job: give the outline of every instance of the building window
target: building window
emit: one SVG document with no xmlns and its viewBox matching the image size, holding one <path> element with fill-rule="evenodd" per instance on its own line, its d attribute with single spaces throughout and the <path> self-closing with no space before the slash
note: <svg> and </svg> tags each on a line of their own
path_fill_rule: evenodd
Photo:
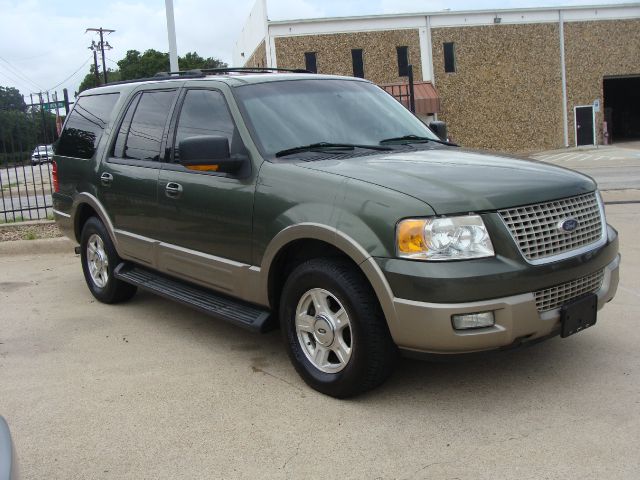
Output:
<svg viewBox="0 0 640 480">
<path fill-rule="evenodd" d="M 305 55 L 305 69 L 310 72 L 315 73 L 317 73 L 317 71 L 316 52 L 306 52 Z"/>
<path fill-rule="evenodd" d="M 351 51 L 352 55 L 353 75 L 355 77 L 364 78 L 363 54 L 363 49 L 352 49 Z"/>
<path fill-rule="evenodd" d="M 453 42 L 447 42 L 443 44 L 444 50 L 444 69 L 446 73 L 452 73 L 456 71 L 455 58 L 455 51 Z"/>
<path fill-rule="evenodd" d="M 398 70 L 398 74 L 401 78 L 408 75 L 408 67 L 409 63 L 408 48 L 407 46 L 400 46 L 396 48 L 397 52 Z"/>
</svg>

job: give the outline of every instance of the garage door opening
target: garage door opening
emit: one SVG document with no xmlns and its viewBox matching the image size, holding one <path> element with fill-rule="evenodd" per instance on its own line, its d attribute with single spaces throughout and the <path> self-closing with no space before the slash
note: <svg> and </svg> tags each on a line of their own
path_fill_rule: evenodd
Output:
<svg viewBox="0 0 640 480">
<path fill-rule="evenodd" d="M 620 142 L 640 139 L 640 75 L 627 77 L 604 78 L 603 84 L 604 100 L 604 115 L 609 135 L 610 142 Z"/>
</svg>

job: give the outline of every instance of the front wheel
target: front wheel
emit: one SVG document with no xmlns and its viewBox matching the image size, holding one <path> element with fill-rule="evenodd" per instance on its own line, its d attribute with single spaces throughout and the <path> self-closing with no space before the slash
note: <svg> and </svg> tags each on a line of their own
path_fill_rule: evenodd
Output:
<svg viewBox="0 0 640 480">
<path fill-rule="evenodd" d="M 129 300 L 136 292 L 136 287 L 115 278 L 114 270 L 117 265 L 121 261 L 103 224 L 97 217 L 92 217 L 84 224 L 81 235 L 81 258 L 83 271 L 87 285 L 94 297 L 104 303 L 117 303 Z"/>
<path fill-rule="evenodd" d="M 379 385 L 391 374 L 396 354 L 396 349 L 390 337 L 384 316 L 373 291 L 363 274 L 348 262 L 320 258 L 308 261 L 300 265 L 289 275 L 282 293 L 280 308 L 280 320 L 283 334 L 290 358 L 301 377 L 313 388 L 328 395 L 339 398 L 349 397 L 371 389 Z"/>
</svg>

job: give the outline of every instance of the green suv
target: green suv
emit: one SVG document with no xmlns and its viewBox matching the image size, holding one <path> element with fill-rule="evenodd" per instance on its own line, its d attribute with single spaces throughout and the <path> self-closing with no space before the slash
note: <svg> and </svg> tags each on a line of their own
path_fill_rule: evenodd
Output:
<svg viewBox="0 0 640 480">
<path fill-rule="evenodd" d="M 251 330 L 263 332 L 279 324 L 292 363 L 309 386 L 333 397 L 347 397 L 378 386 L 391 374 L 398 352 L 414 356 L 447 356 L 522 346 L 556 335 L 567 336 L 595 324 L 597 310 L 614 297 L 618 282 L 619 258 L 617 232 L 606 224 L 602 199 L 593 180 L 576 172 L 535 162 L 465 150 L 442 140 L 391 96 L 362 79 L 291 72 L 240 71 L 228 69 L 109 85 L 83 92 L 68 117 L 55 151 L 53 203 L 57 223 L 75 241 L 90 292 L 105 304 L 126 301 L 141 287 Z"/>
</svg>

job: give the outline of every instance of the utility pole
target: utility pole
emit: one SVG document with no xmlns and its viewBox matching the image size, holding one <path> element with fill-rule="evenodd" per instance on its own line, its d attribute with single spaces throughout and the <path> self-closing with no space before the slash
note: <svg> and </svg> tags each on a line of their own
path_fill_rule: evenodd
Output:
<svg viewBox="0 0 640 480">
<path fill-rule="evenodd" d="M 98 69 L 98 67 L 97 52 L 99 48 L 98 44 L 96 44 L 95 40 L 92 40 L 92 44 L 87 48 L 91 50 L 92 50 L 93 54 L 94 62 L 94 72 L 96 84 L 96 86 L 100 86 L 100 77 Z"/>
<path fill-rule="evenodd" d="M 64 88 L 63 91 L 63 95 L 65 106 L 65 114 L 68 115 L 69 113 L 69 97 L 67 88 Z"/>
<path fill-rule="evenodd" d="M 40 108 L 40 112 L 42 121 L 42 129 L 44 141 L 45 144 L 48 144 L 48 138 L 46 130 L 46 125 L 45 127 L 46 121 L 44 112 L 43 97 L 42 92 L 39 92 L 38 95 Z"/>
<path fill-rule="evenodd" d="M 108 83 L 108 78 L 106 65 L 105 58 L 105 48 L 109 50 L 112 49 L 108 42 L 104 43 L 104 33 L 109 34 L 115 32 L 115 30 L 109 29 L 105 29 L 101 27 L 99 28 L 87 28 L 85 32 L 92 31 L 99 32 L 100 37 L 100 41 L 98 45 L 101 51 L 104 82 L 105 84 Z"/>
</svg>

